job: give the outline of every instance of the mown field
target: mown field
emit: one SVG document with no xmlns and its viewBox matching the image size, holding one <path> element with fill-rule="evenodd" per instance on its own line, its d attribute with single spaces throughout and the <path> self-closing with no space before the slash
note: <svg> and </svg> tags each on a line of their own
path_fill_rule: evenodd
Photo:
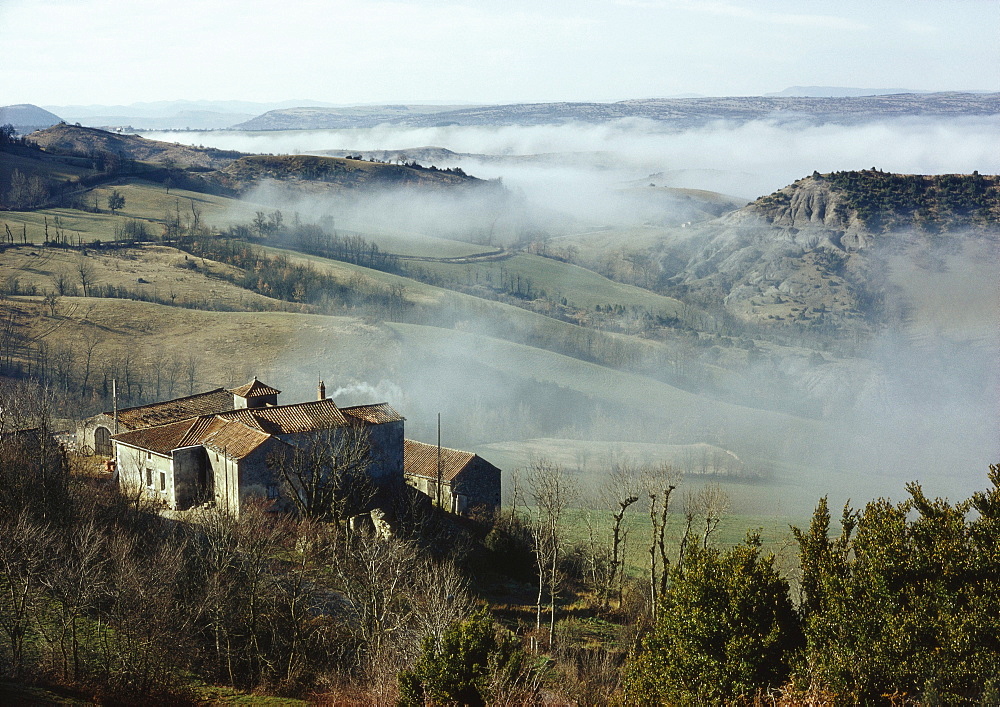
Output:
<svg viewBox="0 0 1000 707">
<path fill-rule="evenodd" d="M 556 302 L 562 302 L 570 306 L 588 309 L 615 306 L 649 312 L 655 316 L 678 317 L 685 307 L 679 300 L 663 296 L 641 288 L 613 281 L 587 269 L 542 256 L 522 253 L 508 259 L 473 263 L 446 263 L 436 262 L 420 263 L 421 267 L 444 282 L 469 287 L 481 286 L 522 291 L 526 297 L 542 296 Z"/>
</svg>

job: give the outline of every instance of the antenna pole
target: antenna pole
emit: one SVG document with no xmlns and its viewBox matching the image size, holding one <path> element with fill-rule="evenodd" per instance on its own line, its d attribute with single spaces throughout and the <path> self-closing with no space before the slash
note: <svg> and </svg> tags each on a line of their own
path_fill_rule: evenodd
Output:
<svg viewBox="0 0 1000 707">
<path fill-rule="evenodd" d="M 113 398 L 113 418 L 114 434 L 118 434 L 119 430 L 118 423 L 118 408 L 117 385 L 117 381 L 114 377 L 112 386 Z"/>
<path fill-rule="evenodd" d="M 442 478 L 441 445 L 441 415 L 439 411 L 437 418 L 437 486 L 436 490 L 437 500 L 437 504 L 439 508 L 442 506 Z"/>
</svg>

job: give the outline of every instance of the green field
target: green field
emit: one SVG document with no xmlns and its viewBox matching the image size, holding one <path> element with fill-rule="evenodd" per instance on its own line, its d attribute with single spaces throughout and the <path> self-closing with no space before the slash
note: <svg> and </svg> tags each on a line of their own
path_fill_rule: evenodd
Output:
<svg viewBox="0 0 1000 707">
<path fill-rule="evenodd" d="M 526 292 L 534 291 L 535 295 L 556 302 L 564 301 L 571 307 L 589 309 L 616 305 L 648 311 L 653 314 L 668 317 L 677 317 L 685 305 L 679 301 L 644 289 L 610 280 L 590 270 L 561 261 L 530 254 L 518 254 L 510 259 L 463 264 L 428 262 L 419 265 L 445 282 L 471 287 L 481 285 L 507 290 L 506 283 L 515 283 Z"/>
</svg>

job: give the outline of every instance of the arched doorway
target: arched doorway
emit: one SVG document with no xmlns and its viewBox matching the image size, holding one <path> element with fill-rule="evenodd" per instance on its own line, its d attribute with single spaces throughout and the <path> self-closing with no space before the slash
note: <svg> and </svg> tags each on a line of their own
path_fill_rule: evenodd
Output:
<svg viewBox="0 0 1000 707">
<path fill-rule="evenodd" d="M 108 456 L 112 456 L 112 447 L 110 437 L 110 431 L 105 427 L 96 427 L 94 435 L 94 439 L 95 443 L 94 447 L 96 455 Z"/>
</svg>

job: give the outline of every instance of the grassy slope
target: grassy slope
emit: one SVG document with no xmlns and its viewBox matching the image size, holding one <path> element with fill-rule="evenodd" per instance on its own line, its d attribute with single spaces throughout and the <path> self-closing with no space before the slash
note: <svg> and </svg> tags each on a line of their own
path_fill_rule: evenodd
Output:
<svg viewBox="0 0 1000 707">
<path fill-rule="evenodd" d="M 90 160 L 79 158 L 68 158 L 49 155 L 39 151 L 18 146 L 7 146 L 0 154 L 0 182 L 6 186 L 10 184 L 11 173 L 16 169 L 28 176 L 38 174 L 53 180 L 60 181 L 81 176 L 88 176 L 95 173 L 90 167 Z"/>
<path fill-rule="evenodd" d="M 203 222 L 218 225 L 238 221 L 250 221 L 255 210 L 263 207 L 237 200 L 178 189 L 167 190 L 162 185 L 132 180 L 123 183 L 99 187 L 88 191 L 83 198 L 90 206 L 96 202 L 103 213 L 92 213 L 66 208 L 51 208 L 28 212 L 0 212 L 0 224 L 7 222 L 19 243 L 22 223 L 27 226 L 27 238 L 29 242 L 40 243 L 44 240 L 44 224 L 47 217 L 50 229 L 50 237 L 54 237 L 55 219 L 57 216 L 75 244 L 78 234 L 85 244 L 95 240 L 108 241 L 114 238 L 115 225 L 123 223 L 126 219 L 135 218 L 145 221 L 152 236 L 159 236 L 162 231 L 162 223 L 168 214 L 172 216 L 179 210 L 182 222 L 190 222 L 192 201 L 200 212 Z M 125 198 L 125 207 L 114 216 L 107 212 L 107 196 L 117 189 Z"/>
<path fill-rule="evenodd" d="M 349 264 L 281 249 L 269 248 L 269 252 L 286 254 L 292 262 L 307 262 L 345 285 L 357 278 L 386 286 L 403 286 L 408 301 L 447 314 L 445 321 L 454 320 L 457 326 L 508 337 L 515 331 L 555 343 L 563 341 L 577 341 L 588 335 L 588 329 L 511 305 L 453 291 L 389 273 L 385 273 Z M 620 346 L 622 354 L 639 361 L 658 361 L 671 358 L 675 353 L 671 344 L 614 333 L 606 333 L 607 340 Z M 627 306 L 636 303 L 629 298 L 641 293 L 638 306 L 651 302 L 663 307 L 672 306 L 675 300 L 620 284 L 614 292 L 622 296 L 617 302 Z M 585 281 L 600 285 L 600 281 L 617 285 L 593 273 L 561 262 L 563 268 L 572 268 L 585 274 Z M 706 364 L 702 369 L 705 376 L 720 377 L 726 375 L 723 370 Z M 586 288 L 577 285 L 579 292 Z"/>
<path fill-rule="evenodd" d="M 0 283 L 16 278 L 22 288 L 32 283 L 41 291 L 55 291 L 54 276 L 64 274 L 72 292 L 80 293 L 79 265 L 86 262 L 92 271 L 92 283 L 96 285 L 111 285 L 137 292 L 154 301 L 174 301 L 177 305 L 201 307 L 207 309 L 268 310 L 273 309 L 294 310 L 296 305 L 267 297 L 220 280 L 219 275 L 235 272 L 235 268 L 211 261 L 196 260 L 197 270 L 181 266 L 192 264 L 181 251 L 163 245 L 117 250 L 88 250 L 85 256 L 75 250 L 52 248 L 14 248 L 5 252 L 0 263 Z"/>
<path fill-rule="evenodd" d="M 47 217 L 52 238 L 57 215 L 75 244 L 78 234 L 85 243 L 95 240 L 107 241 L 114 237 L 114 227 L 125 219 L 134 218 L 146 221 L 151 235 L 158 236 L 162 231 L 162 221 L 179 213 L 182 224 L 192 220 L 192 202 L 199 213 L 204 224 L 221 228 L 238 223 L 250 223 L 256 211 L 272 212 L 273 207 L 242 200 L 173 188 L 168 191 L 162 184 L 131 180 L 124 183 L 98 187 L 88 191 L 84 198 L 87 204 L 96 204 L 106 213 L 91 213 L 65 208 L 52 208 L 29 212 L 0 212 L 0 234 L 5 221 L 20 242 L 22 224 L 27 225 L 27 240 L 38 244 L 44 240 L 44 222 Z M 382 250 L 399 254 L 426 257 L 460 257 L 483 251 L 482 246 L 421 234 L 402 232 L 380 232 L 364 235 L 370 240 L 374 240 Z M 125 198 L 125 206 L 115 217 L 106 212 L 108 194 L 117 189 Z M 286 219 L 292 219 L 293 213 L 285 213 Z"/>
<path fill-rule="evenodd" d="M 162 367 L 194 357 L 197 362 L 196 391 L 218 385 L 239 385 L 254 375 L 274 381 L 302 378 L 301 388 L 281 386 L 289 403 L 312 398 L 317 374 L 331 381 L 350 374 L 361 377 L 375 375 L 389 368 L 399 356 L 399 347 L 388 331 L 353 318 L 274 312 L 209 312 L 128 300 L 63 297 L 56 317 L 49 317 L 36 298 L 18 298 L 6 304 L 28 314 L 25 334 L 49 342 L 83 343 L 89 336 L 99 336 L 95 357 L 119 357 L 128 349 L 140 367 L 158 366 Z M 174 394 L 187 394 L 186 390 L 177 389 Z"/>
<path fill-rule="evenodd" d="M 498 284 L 517 277 L 530 282 L 532 289 L 545 291 L 549 299 L 559 300 L 565 298 L 570 306 L 592 309 L 598 305 L 619 304 L 629 307 L 635 307 L 666 316 L 676 316 L 684 305 L 676 299 L 658 295 L 650 291 L 610 280 L 590 270 L 549 258 L 528 254 L 520 254 L 510 259 L 467 264 L 437 263 L 433 262 L 421 263 L 421 267 L 450 281 L 465 285 L 474 285 L 481 282 Z"/>
</svg>

